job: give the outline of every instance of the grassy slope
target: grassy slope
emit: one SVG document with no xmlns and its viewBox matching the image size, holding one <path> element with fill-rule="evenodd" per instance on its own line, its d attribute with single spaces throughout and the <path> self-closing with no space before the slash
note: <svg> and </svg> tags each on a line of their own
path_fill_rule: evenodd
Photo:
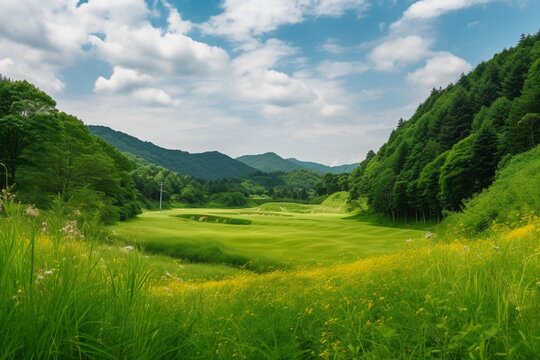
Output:
<svg viewBox="0 0 540 360">
<path fill-rule="evenodd" d="M 36 354 L 53 357 L 146 358 L 306 358 L 316 357 L 338 359 L 363 358 L 488 358 L 533 359 L 540 351 L 540 272 L 539 221 L 535 218 L 517 229 L 501 231 L 489 238 L 474 242 L 435 243 L 417 238 L 394 254 L 375 256 L 344 264 L 331 264 L 330 254 L 313 251 L 312 258 L 319 257 L 327 265 L 278 271 L 262 275 L 213 265 L 187 265 L 168 258 L 71 238 L 50 228 L 46 235 L 39 230 L 42 218 L 34 219 L 11 209 L 12 218 L 1 218 L 0 247 L 0 332 L 0 346 L 4 358 L 29 358 Z M 293 217 L 250 215 L 254 225 L 237 227 L 261 226 L 261 233 L 267 233 L 276 218 L 283 219 L 293 228 L 314 216 L 321 220 L 326 215 L 282 213 Z M 167 228 L 179 219 L 167 218 L 166 213 L 146 213 L 139 222 L 155 221 Z M 228 225 L 185 221 L 182 225 L 209 229 Z M 194 272 L 191 282 L 178 275 L 179 271 Z M 328 228 L 342 219 L 336 216 L 327 216 Z M 294 251 L 283 249 L 284 258 L 297 259 Z M 356 223 L 357 236 L 367 226 Z"/>
</svg>

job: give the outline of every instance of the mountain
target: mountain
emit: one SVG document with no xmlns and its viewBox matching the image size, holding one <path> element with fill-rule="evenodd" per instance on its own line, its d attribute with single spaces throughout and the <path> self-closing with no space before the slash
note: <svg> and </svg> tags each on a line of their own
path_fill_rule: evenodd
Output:
<svg viewBox="0 0 540 360">
<path fill-rule="evenodd" d="M 288 173 L 297 170 L 302 169 L 311 171 L 320 174 L 330 173 L 337 174 L 350 172 L 360 164 L 341 165 L 333 167 L 313 162 L 302 161 L 292 158 L 285 159 L 272 152 L 267 152 L 267 153 L 256 155 L 246 155 L 236 158 L 236 159 L 251 167 L 264 172 L 284 172 Z"/>
<path fill-rule="evenodd" d="M 255 155 L 244 155 L 235 159 L 245 164 L 258 170 L 265 172 L 286 172 L 286 173 L 303 168 L 302 166 L 295 164 L 281 157 L 275 153 L 271 152 L 267 152 L 267 153 Z"/>
<path fill-rule="evenodd" d="M 150 142 L 142 141 L 132 136 L 112 129 L 104 126 L 95 126 L 91 125 L 87 127 L 94 135 L 100 137 L 121 152 L 128 153 L 176 172 L 196 178 L 206 180 L 218 180 L 227 178 L 244 177 L 257 171 L 255 169 L 243 163 L 216 151 L 192 154 L 186 151 L 165 149 Z"/>
<path fill-rule="evenodd" d="M 313 162 L 303 161 L 293 158 L 288 158 L 286 160 L 298 165 L 305 169 L 321 174 L 330 173 L 335 174 L 348 173 L 352 172 L 355 168 L 359 166 L 359 163 L 351 164 L 347 164 L 336 166 L 329 166 Z"/>
</svg>

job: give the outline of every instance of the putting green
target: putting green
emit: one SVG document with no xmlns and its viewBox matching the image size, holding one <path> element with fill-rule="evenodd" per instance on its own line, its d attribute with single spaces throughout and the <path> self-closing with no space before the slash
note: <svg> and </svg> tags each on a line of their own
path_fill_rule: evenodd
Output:
<svg viewBox="0 0 540 360">
<path fill-rule="evenodd" d="M 178 209 L 163 211 L 145 212 L 136 219 L 115 225 L 113 229 L 121 241 L 140 246 L 155 253 L 161 253 L 193 262 L 222 263 L 237 266 L 256 263 L 267 265 L 271 268 L 323 265 L 350 262 L 368 256 L 393 252 L 406 247 L 405 239 L 421 236 L 423 232 L 418 230 L 379 226 L 365 221 L 345 219 L 349 214 L 315 213 L 317 206 L 277 204 L 251 209 Z"/>
</svg>

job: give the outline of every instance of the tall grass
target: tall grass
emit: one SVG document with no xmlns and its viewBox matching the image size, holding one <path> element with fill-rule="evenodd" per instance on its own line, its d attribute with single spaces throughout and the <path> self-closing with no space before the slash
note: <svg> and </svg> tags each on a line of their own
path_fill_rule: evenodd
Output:
<svg viewBox="0 0 540 360">
<path fill-rule="evenodd" d="M 538 221 L 498 237 L 472 243 L 435 244 L 424 242 L 398 254 L 367 259 L 348 265 L 258 276 L 239 277 L 228 281 L 210 282 L 188 286 L 173 282 L 165 289 L 156 288 L 165 306 L 181 309 L 184 328 L 189 328 L 190 353 L 203 352 L 208 357 L 217 352 L 222 358 L 294 358 L 317 357 L 329 359 L 421 359 L 430 358 L 453 359 L 471 358 L 476 359 L 508 358 L 513 359 L 535 359 L 540 352 L 540 255 Z"/>
<path fill-rule="evenodd" d="M 395 254 L 367 258 L 353 263 L 259 274 L 244 272 L 228 279 L 185 281 L 173 276 L 159 276 L 155 271 L 164 271 L 154 258 L 127 247 L 118 249 L 94 240 L 105 236 L 80 232 L 86 222 L 73 223 L 64 210 L 38 214 L 18 205 L 8 204 L 8 216 L 0 219 L 0 358 L 94 358 L 99 359 L 224 358 L 275 359 L 297 358 L 356 359 L 491 359 L 496 358 L 535 359 L 540 351 L 540 222 L 536 217 L 514 229 L 507 228 L 479 241 L 434 242 L 425 238 L 410 241 L 407 249 Z"/>
<path fill-rule="evenodd" d="M 0 219 L 0 358 L 93 358 L 108 359 L 131 358 L 156 358 L 178 350 L 178 344 L 183 335 L 181 331 L 166 331 L 167 326 L 172 326 L 166 317 L 160 320 L 160 326 L 156 326 L 155 314 L 161 312 L 148 294 L 150 266 L 143 263 L 139 254 L 127 254 L 112 261 L 105 262 L 102 256 L 103 247 L 90 238 L 83 239 L 73 223 L 66 223 L 65 218 L 57 218 L 54 212 L 44 215 L 26 215 L 23 206 L 8 204 L 6 208 L 9 216 Z M 65 224 L 60 229 L 51 229 L 55 222 Z"/>
</svg>

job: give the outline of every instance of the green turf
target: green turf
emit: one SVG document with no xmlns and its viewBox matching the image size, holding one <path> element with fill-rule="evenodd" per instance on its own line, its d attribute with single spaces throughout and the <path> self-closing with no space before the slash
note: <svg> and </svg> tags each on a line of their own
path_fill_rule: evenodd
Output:
<svg viewBox="0 0 540 360">
<path fill-rule="evenodd" d="M 193 262 L 226 264 L 256 270 L 273 270 L 277 268 L 301 267 L 349 262 L 371 255 L 388 253 L 404 248 L 406 239 L 420 236 L 423 231 L 391 227 L 379 226 L 370 222 L 344 219 L 348 214 L 316 213 L 318 206 L 271 203 L 257 208 L 236 210 L 214 209 L 178 209 L 159 212 L 145 212 L 138 219 L 115 225 L 113 229 L 118 239 L 124 242 L 138 246 L 149 252 L 168 255 Z M 242 224 L 237 227 L 231 224 Z"/>
</svg>

